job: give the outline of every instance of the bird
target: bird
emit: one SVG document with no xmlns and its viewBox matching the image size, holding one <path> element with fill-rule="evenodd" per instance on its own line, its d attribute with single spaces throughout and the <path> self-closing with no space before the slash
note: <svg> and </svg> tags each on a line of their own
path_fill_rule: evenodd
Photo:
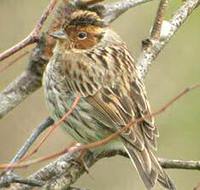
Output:
<svg viewBox="0 0 200 190">
<path fill-rule="evenodd" d="M 45 98 L 52 117 L 56 120 L 61 119 L 64 114 L 69 110 L 75 98 L 80 95 L 80 100 L 76 107 L 69 117 L 63 122 L 62 127 L 78 142 L 82 144 L 87 144 L 101 140 L 118 131 L 136 119 L 142 118 L 141 122 L 135 123 L 127 130 L 120 133 L 119 137 L 114 139 L 106 145 L 102 145 L 101 150 L 125 150 L 144 184 L 144 187 L 148 190 L 153 189 L 157 181 L 165 188 L 171 190 L 176 190 L 175 185 L 160 165 L 154 153 L 156 149 L 156 140 L 159 135 L 157 127 L 155 125 L 153 117 L 144 117 L 151 114 L 149 102 L 143 81 L 139 76 L 134 59 L 128 49 L 126 44 L 121 38 L 98 13 L 87 10 L 76 10 L 68 17 L 62 27 L 49 35 L 56 39 L 56 44 L 51 58 L 46 68 L 43 79 Z"/>
</svg>

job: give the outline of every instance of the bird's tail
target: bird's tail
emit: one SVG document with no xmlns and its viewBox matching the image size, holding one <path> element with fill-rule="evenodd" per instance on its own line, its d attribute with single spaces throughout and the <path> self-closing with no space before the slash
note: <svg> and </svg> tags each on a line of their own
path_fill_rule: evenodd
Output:
<svg viewBox="0 0 200 190">
<path fill-rule="evenodd" d="M 149 149 L 145 147 L 142 151 L 136 149 L 132 146 L 129 144 L 125 144 L 125 148 L 133 164 L 137 170 L 147 189 L 149 190 L 153 188 L 157 180 L 164 188 L 165 188 L 169 190 L 176 190 L 175 186 L 164 170 L 162 168 L 158 162 L 156 158 L 153 154 Z"/>
</svg>

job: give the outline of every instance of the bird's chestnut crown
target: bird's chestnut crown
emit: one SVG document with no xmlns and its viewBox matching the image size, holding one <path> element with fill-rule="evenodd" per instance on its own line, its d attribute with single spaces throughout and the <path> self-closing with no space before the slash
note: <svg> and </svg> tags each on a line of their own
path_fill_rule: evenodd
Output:
<svg viewBox="0 0 200 190">
<path fill-rule="evenodd" d="M 104 32 L 106 26 L 103 21 L 95 12 L 78 10 L 80 11 L 75 11 L 70 17 L 68 21 L 64 25 L 61 31 L 55 32 L 52 36 L 67 43 L 69 43 L 69 48 L 82 49 L 86 49 L 91 48 L 96 45 L 100 41 L 103 36 Z"/>
</svg>

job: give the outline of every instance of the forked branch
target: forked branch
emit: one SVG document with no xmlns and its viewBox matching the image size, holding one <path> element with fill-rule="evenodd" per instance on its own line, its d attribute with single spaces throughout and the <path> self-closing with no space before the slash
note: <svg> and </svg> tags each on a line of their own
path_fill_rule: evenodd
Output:
<svg viewBox="0 0 200 190">
<path fill-rule="evenodd" d="M 161 40 L 154 40 L 151 38 L 149 39 L 150 43 L 150 44 L 147 48 L 143 48 L 143 50 L 138 60 L 137 66 L 138 72 L 141 78 L 144 78 L 146 75 L 150 66 L 152 65 L 154 60 L 158 55 L 160 52 L 166 45 L 169 41 L 180 28 L 194 10 L 199 6 L 200 0 L 186 0 L 180 8 L 176 11 L 174 15 L 168 22 L 168 31 L 166 35 L 165 33 L 165 38 Z M 160 27 L 154 27 L 158 30 L 160 30 Z M 153 33 L 157 33 L 156 31 Z M 154 26 L 156 25 L 155 23 Z M 158 38 L 157 34 L 156 35 Z"/>
<path fill-rule="evenodd" d="M 39 39 L 40 32 L 44 23 L 49 15 L 51 13 L 55 6 L 58 0 L 51 0 L 51 1 L 46 9 L 43 13 L 42 15 L 36 24 L 36 25 L 30 34 L 24 39 L 9 49 L 0 54 L 0 61 L 1 61 L 12 55 L 25 47 L 29 45 L 38 41 Z"/>
</svg>

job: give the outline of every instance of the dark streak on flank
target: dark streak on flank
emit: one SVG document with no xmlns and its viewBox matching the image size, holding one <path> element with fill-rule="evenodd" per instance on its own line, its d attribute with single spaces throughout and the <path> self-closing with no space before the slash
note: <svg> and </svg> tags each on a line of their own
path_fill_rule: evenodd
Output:
<svg viewBox="0 0 200 190">
<path fill-rule="evenodd" d="M 93 89 L 90 83 L 87 82 L 86 84 L 88 89 L 92 94 L 93 90 Z"/>
</svg>

